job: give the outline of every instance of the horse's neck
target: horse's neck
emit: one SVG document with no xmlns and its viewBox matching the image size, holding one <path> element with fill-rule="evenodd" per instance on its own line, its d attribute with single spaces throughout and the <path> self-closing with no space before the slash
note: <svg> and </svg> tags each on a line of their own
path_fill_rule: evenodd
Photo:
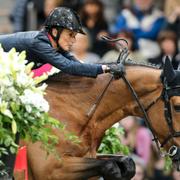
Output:
<svg viewBox="0 0 180 180">
<path fill-rule="evenodd" d="M 105 75 L 100 76 L 97 78 L 90 78 L 71 76 L 62 74 L 62 76 L 60 73 L 60 76 L 56 78 L 57 80 L 48 82 L 47 97 L 48 100 L 50 104 L 51 110 L 51 114 L 55 117 L 64 122 L 68 125 L 67 127 L 72 130 L 73 128 L 73 131 L 79 132 L 87 125 L 87 121 L 89 121 L 89 117 L 87 115 L 88 112 L 97 99 L 99 95 L 102 92 L 108 81 L 111 77 L 110 75 Z"/>
<path fill-rule="evenodd" d="M 113 80 L 100 101 L 97 104 L 97 100 L 107 85 L 111 77 L 111 74 L 103 74 L 105 75 L 100 75 L 95 79 L 91 78 L 75 77 L 71 76 L 64 77 L 62 76 L 57 82 L 55 81 L 50 82 L 47 91 L 47 98 L 50 104 L 51 110 L 51 114 L 56 118 L 62 121 L 66 124 L 68 129 L 74 132 L 82 137 L 88 141 L 95 143 L 94 148 L 99 143 L 104 132 L 107 129 L 124 117 L 131 115 L 141 116 L 142 114 L 139 110 L 135 101 L 125 82 L 121 79 L 117 80 Z M 160 95 L 161 90 L 160 86 L 161 86 L 159 75 L 160 77 L 160 70 L 156 70 L 151 68 L 139 67 L 126 67 L 126 77 L 129 81 L 138 95 L 141 101 L 145 107 Z M 87 117 L 87 113 L 93 105 L 97 105 L 94 112 L 91 117 Z M 95 141 L 91 139 L 97 139 Z"/>
<path fill-rule="evenodd" d="M 107 74 L 105 75 L 99 75 L 97 79 L 71 76 L 60 75 L 57 81 L 50 81 L 48 89 L 48 95 L 47 97 L 51 107 L 51 111 L 54 116 L 63 120 L 65 118 L 66 123 L 74 121 L 80 125 L 80 127 L 86 125 L 89 120 L 100 122 L 102 123 L 104 119 L 112 119 L 108 121 L 107 125 L 110 126 L 122 118 L 128 115 L 141 115 L 135 112 L 136 104 L 132 95 L 124 81 L 122 79 L 118 80 L 113 80 L 101 100 L 97 103 L 97 99 L 102 93 L 109 81 L 112 75 Z M 148 104 L 151 98 L 156 98 L 156 94 L 161 92 L 160 86 L 161 86 L 159 75 L 160 77 L 160 70 L 156 70 L 151 68 L 139 67 L 140 66 L 135 67 L 131 66 L 126 68 L 126 77 L 129 81 L 138 95 L 141 100 L 145 103 L 145 107 Z M 94 104 L 97 104 L 95 111 L 91 119 L 87 115 L 88 112 Z M 115 116 L 116 118 L 111 118 Z"/>
<path fill-rule="evenodd" d="M 136 101 L 135 101 L 133 96 L 125 83 L 121 78 L 120 80 L 116 80 L 112 82 L 101 102 L 93 118 L 96 122 L 95 124 L 92 120 L 92 125 L 96 126 L 94 128 L 96 132 L 97 136 L 101 136 L 101 134 L 103 134 L 105 130 L 109 128 L 115 123 L 119 121 L 123 118 L 130 115 L 142 117 L 142 113 L 139 108 Z M 126 77 L 131 84 L 137 94 L 139 98 L 139 99 L 145 108 L 151 103 L 159 97 L 162 89 L 161 87 L 160 78 L 160 70 L 156 70 L 151 68 L 139 67 L 127 67 L 126 70 Z"/>
</svg>

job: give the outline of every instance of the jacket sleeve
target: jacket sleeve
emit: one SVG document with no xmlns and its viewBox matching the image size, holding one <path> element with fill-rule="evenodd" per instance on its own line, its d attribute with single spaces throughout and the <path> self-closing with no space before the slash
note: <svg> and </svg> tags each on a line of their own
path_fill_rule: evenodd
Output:
<svg viewBox="0 0 180 180">
<path fill-rule="evenodd" d="M 49 43 L 40 41 L 41 40 L 35 40 L 32 47 L 31 48 L 31 53 L 33 53 L 34 57 L 37 57 L 39 62 L 44 63 L 42 64 L 48 63 L 54 66 L 64 72 L 69 74 L 82 76 L 95 77 L 99 74 L 103 73 L 103 71 L 101 65 L 95 64 L 87 64 L 81 63 L 70 56 L 65 56 L 55 50 Z"/>
</svg>

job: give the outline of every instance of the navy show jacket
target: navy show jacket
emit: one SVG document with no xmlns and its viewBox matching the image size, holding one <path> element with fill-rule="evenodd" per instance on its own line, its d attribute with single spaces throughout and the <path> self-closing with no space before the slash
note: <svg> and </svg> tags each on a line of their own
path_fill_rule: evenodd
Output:
<svg viewBox="0 0 180 180">
<path fill-rule="evenodd" d="M 59 52 L 54 48 L 52 46 L 46 32 L 42 30 L 43 31 L 32 31 L 13 33 L 15 34 L 0 35 L 0 43 L 5 51 L 8 51 L 14 47 L 18 53 L 24 50 L 26 51 L 26 58 L 29 62 L 33 61 L 36 65 L 40 64 L 41 65 L 48 63 L 54 66 L 64 72 L 69 74 L 83 76 L 91 77 L 95 77 L 99 74 L 103 73 L 103 71 L 101 65 L 95 64 L 88 64 L 82 63 L 77 60 L 71 55 L 67 52 L 61 53 Z"/>
</svg>

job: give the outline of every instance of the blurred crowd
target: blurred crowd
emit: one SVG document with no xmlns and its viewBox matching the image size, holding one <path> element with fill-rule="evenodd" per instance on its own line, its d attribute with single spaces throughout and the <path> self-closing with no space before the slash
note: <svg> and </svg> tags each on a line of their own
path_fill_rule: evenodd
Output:
<svg viewBox="0 0 180 180">
<path fill-rule="evenodd" d="M 180 178 L 180 172 L 179 172 L 175 170 L 171 167 L 171 162 L 160 155 L 156 146 L 155 142 L 152 141 L 153 137 L 152 133 L 150 131 L 147 127 L 145 122 L 143 119 L 136 117 L 130 116 L 125 118 L 119 122 L 119 126 L 124 128 L 125 132 L 125 134 L 120 137 L 122 143 L 128 146 L 130 150 L 132 158 L 134 159 L 136 166 L 136 173 L 132 180 L 179 180 Z"/>
<path fill-rule="evenodd" d="M 119 47 L 113 44 L 108 44 L 100 39 L 102 35 L 104 35 L 116 38 L 118 37 L 125 38 L 128 42 L 128 46 L 130 53 L 129 58 L 140 63 L 147 63 L 149 62 L 161 66 L 165 55 L 167 55 L 171 58 L 174 69 L 180 69 L 180 0 L 161 0 L 157 1 L 153 0 L 70 0 L 16 0 L 16 1 L 9 17 L 9 19 L 12 24 L 13 32 L 36 30 L 42 29 L 44 21 L 53 8 L 60 6 L 65 6 L 73 8 L 80 15 L 86 36 L 79 34 L 76 37 L 76 42 L 72 49 L 72 54 L 78 59 L 83 62 L 90 63 L 108 63 L 117 61 L 119 54 Z M 136 164 L 136 174 L 133 180 L 141 180 L 148 179 L 153 180 L 157 179 L 168 180 L 180 180 L 180 173 L 172 170 L 168 172 L 164 171 L 165 163 L 164 159 L 159 156 L 151 140 L 152 136 L 142 120 L 135 117 L 128 117 L 120 123 L 125 129 L 125 135 L 122 139 L 122 142 L 131 148 Z"/>
<path fill-rule="evenodd" d="M 77 11 L 81 18 L 83 26 L 86 32 L 87 36 L 77 35 L 77 40 L 72 50 L 73 55 L 82 61 L 90 63 L 108 63 L 117 61 L 119 53 L 119 48 L 114 44 L 108 44 L 100 39 L 103 34 L 104 35 L 112 37 L 118 37 L 128 39 L 128 46 L 130 53 L 129 58 L 140 63 L 145 63 L 149 62 L 161 66 L 165 55 L 169 55 L 172 61 L 173 66 L 175 69 L 179 69 L 180 56 L 179 52 L 180 48 L 180 0 L 160 0 L 156 1 L 152 0 L 115 0 L 111 1 L 107 0 L 70 0 L 72 1 L 64 0 L 16 0 L 16 1 L 9 17 L 11 24 L 12 22 L 13 32 L 36 30 L 43 28 L 43 24 L 46 18 L 53 8 L 60 6 L 65 6 L 70 7 Z"/>
</svg>

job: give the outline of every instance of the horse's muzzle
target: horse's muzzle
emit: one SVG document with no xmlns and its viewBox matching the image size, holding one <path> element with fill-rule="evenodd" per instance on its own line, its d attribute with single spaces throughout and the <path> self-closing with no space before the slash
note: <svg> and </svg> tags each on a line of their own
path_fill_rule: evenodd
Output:
<svg viewBox="0 0 180 180">
<path fill-rule="evenodd" d="M 178 170 L 176 171 L 179 171 L 180 173 L 180 147 L 175 146 L 171 146 L 171 148 L 170 148 L 168 153 L 172 160 L 174 168 Z"/>
</svg>

